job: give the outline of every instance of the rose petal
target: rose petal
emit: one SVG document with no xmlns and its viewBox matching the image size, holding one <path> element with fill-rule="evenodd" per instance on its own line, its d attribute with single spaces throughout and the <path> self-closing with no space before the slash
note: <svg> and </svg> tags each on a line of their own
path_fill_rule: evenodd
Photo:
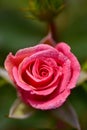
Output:
<svg viewBox="0 0 87 130">
<path fill-rule="evenodd" d="M 20 65 L 18 69 L 20 79 L 24 81 L 22 82 L 24 82 L 30 85 L 32 84 L 33 88 L 36 89 L 38 89 L 40 86 L 40 89 L 42 89 L 41 86 L 47 85 L 50 81 L 51 83 L 52 77 L 53 72 L 51 68 L 49 68 L 50 70 L 49 76 L 41 79 L 38 79 L 35 77 L 30 73 L 28 72 L 30 71 L 26 70 L 27 64 L 29 64 L 29 58 L 25 58 L 27 59 L 24 59 L 22 63 Z M 30 61 L 31 63 L 31 60 Z M 35 87 L 36 87 L 37 88 L 35 88 Z"/>
<path fill-rule="evenodd" d="M 37 45 L 32 47 L 21 49 L 17 52 L 15 56 L 18 58 L 19 57 L 23 58 L 22 59 L 28 56 L 28 57 L 32 55 L 33 54 L 37 53 L 38 52 L 42 52 L 40 51 L 47 50 L 52 48 L 54 48 L 50 46 L 45 44 L 39 44 Z"/>
<path fill-rule="evenodd" d="M 32 88 L 34 88 L 30 85 L 29 85 L 22 80 L 21 79 L 20 77 L 19 79 L 18 72 L 18 71 L 16 67 L 14 67 L 13 70 L 13 75 L 15 83 L 17 86 L 17 87 L 21 87 L 23 90 L 24 92 L 24 90 L 28 91 L 32 91 Z"/>
<path fill-rule="evenodd" d="M 14 55 L 13 57 L 12 53 L 9 53 L 9 54 L 6 59 L 4 65 L 5 65 L 5 69 L 6 69 L 12 81 L 13 80 L 14 80 L 12 71 L 13 67 L 16 63 L 15 62 Z"/>
<path fill-rule="evenodd" d="M 22 77 L 21 78 L 22 72 L 27 67 L 25 67 L 28 62 L 28 58 L 24 59 L 23 63 L 20 64 L 18 72 L 19 73 L 15 72 L 17 73 L 16 76 L 18 73 L 17 79 L 15 78 L 16 81 L 18 79 L 18 75 L 21 82 L 25 82 L 25 84 L 27 83 L 27 87 L 29 85 L 30 88 L 31 84 L 34 92 L 32 92 L 37 94 L 38 93 L 40 95 L 46 95 L 50 93 L 57 87 L 58 87 L 58 84 L 60 80 L 60 76 L 62 75 L 62 68 L 61 67 L 57 67 L 57 66 L 52 69 L 55 70 L 54 74 L 56 75 L 53 75 L 54 77 L 53 79 L 52 75 L 53 72 L 51 72 L 49 76 L 46 78 L 41 79 L 43 80 L 39 80 L 34 77 L 32 77 L 34 76 L 28 73 L 28 76 L 24 75 L 25 79 L 28 80 L 29 84 L 28 83 L 24 81 Z M 50 87 L 51 91 L 49 92 L 48 88 L 49 89 Z M 21 88 L 21 87 L 19 84 L 18 86 Z M 30 79 L 31 77 L 31 81 Z M 44 90 L 45 89 L 47 90 Z M 44 93 L 45 92 L 47 93 Z"/>
<path fill-rule="evenodd" d="M 80 65 L 76 57 L 70 52 L 70 48 L 67 44 L 63 43 L 61 43 L 57 45 L 56 48 L 56 50 L 57 48 L 59 52 L 60 51 L 65 55 L 68 57 L 71 62 L 71 64 L 72 75 L 69 85 L 66 87 L 71 89 L 74 88 L 79 77 L 80 71 Z"/>
<path fill-rule="evenodd" d="M 69 45 L 68 47 L 68 44 L 61 42 L 62 43 L 58 43 L 55 47 L 56 49 L 66 55 L 66 54 L 70 53 L 70 49 L 71 49 Z"/>
<path fill-rule="evenodd" d="M 60 85 L 60 89 L 59 90 L 61 94 L 62 90 L 63 92 L 65 88 L 66 90 L 68 83 L 69 85 L 69 83 L 71 79 L 71 70 L 72 72 L 71 67 L 71 62 L 72 61 L 68 60 L 63 64 L 63 75 L 62 80 Z"/>
<path fill-rule="evenodd" d="M 37 46 L 27 48 L 21 49 L 15 54 L 15 56 L 11 54 L 13 53 L 9 53 L 9 54 L 6 59 L 4 64 L 5 66 L 5 68 L 8 72 L 12 80 L 14 80 L 12 74 L 13 76 L 12 71 L 13 66 L 18 66 L 24 58 L 28 56 L 28 57 L 32 55 L 34 52 L 34 54 L 40 51 L 47 50 L 50 48 L 54 48 L 48 45 L 41 44 L 39 45 L 35 45 Z"/>
<path fill-rule="evenodd" d="M 31 105 L 31 106 L 35 108 L 44 110 L 53 109 L 60 107 L 66 100 L 70 93 L 70 92 L 71 91 L 66 89 L 65 91 L 59 94 L 58 92 L 58 95 L 53 98 L 52 97 L 50 101 L 50 99 L 48 100 L 40 100 L 42 101 L 36 100 L 36 97 L 30 98 L 32 97 L 27 98 L 27 103 Z M 41 96 L 41 98 L 42 98 L 42 97 Z M 45 97 L 44 96 L 44 98 L 45 98 Z"/>
<path fill-rule="evenodd" d="M 43 96 L 46 96 L 52 93 L 58 86 L 59 85 L 56 85 L 50 88 L 37 91 L 36 89 L 36 91 L 34 90 L 30 93 L 32 94 Z"/>
</svg>

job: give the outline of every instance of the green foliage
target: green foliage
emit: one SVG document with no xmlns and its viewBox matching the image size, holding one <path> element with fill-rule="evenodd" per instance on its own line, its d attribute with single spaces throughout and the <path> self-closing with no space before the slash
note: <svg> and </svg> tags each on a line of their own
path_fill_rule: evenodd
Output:
<svg viewBox="0 0 87 130">
<path fill-rule="evenodd" d="M 30 14 L 31 12 L 31 15 L 37 19 L 41 20 L 42 21 L 49 21 L 54 19 L 54 17 L 56 17 L 64 7 L 64 0 L 29 0 L 29 4 L 28 9 Z"/>
</svg>

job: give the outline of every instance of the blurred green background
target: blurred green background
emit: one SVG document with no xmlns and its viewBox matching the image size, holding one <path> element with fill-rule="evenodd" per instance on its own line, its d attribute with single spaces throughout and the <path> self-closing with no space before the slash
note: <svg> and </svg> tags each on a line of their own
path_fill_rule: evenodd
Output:
<svg viewBox="0 0 87 130">
<path fill-rule="evenodd" d="M 47 24 L 40 21 L 28 19 L 28 17 L 27 19 L 28 13 L 22 11 L 24 10 L 21 9 L 29 7 L 28 6 L 28 0 L 17 0 L 13 1 L 9 0 L 0 0 L 0 66 L 4 68 L 4 61 L 8 53 L 11 52 L 15 53 L 18 49 L 28 47 L 39 43 L 39 42 L 47 33 Z M 78 58 L 81 64 L 83 64 L 86 60 L 87 62 L 87 0 L 66 0 L 68 4 L 67 5 L 66 9 L 62 12 L 60 13 L 59 17 L 56 18 L 55 23 L 56 21 L 57 31 L 58 41 L 64 41 L 71 45 L 72 51 Z M 48 114 L 45 112 L 38 111 L 35 115 L 28 119 L 24 120 L 20 120 L 8 119 L 7 116 L 10 108 L 13 102 L 16 98 L 16 92 L 14 88 L 9 84 L 5 82 L 3 85 L 3 83 L 1 77 L 0 80 L 0 130 L 27 130 L 31 130 L 31 128 L 41 128 L 45 129 L 46 128 L 53 128 L 54 124 L 55 124 Z M 87 130 L 87 89 L 85 89 L 84 89 L 83 85 L 81 85 L 73 90 L 71 95 L 70 95 L 69 99 L 73 105 L 78 115 L 82 130 Z M 67 130 L 69 129 L 72 130 L 72 128 L 68 126 Z M 86 83 L 85 87 L 86 88 L 87 84 Z"/>
</svg>

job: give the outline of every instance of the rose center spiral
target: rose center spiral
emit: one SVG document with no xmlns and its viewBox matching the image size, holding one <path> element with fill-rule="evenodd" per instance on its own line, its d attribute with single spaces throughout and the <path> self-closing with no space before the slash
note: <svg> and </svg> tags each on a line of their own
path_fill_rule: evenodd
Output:
<svg viewBox="0 0 87 130">
<path fill-rule="evenodd" d="M 49 75 L 49 71 L 45 68 L 42 68 L 39 70 L 39 74 L 41 77 L 45 77 Z"/>
</svg>

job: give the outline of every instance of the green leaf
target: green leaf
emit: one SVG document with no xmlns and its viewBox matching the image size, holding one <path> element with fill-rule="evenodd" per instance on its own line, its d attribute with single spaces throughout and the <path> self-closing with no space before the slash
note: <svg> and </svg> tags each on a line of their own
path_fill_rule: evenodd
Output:
<svg viewBox="0 0 87 130">
<path fill-rule="evenodd" d="M 30 107 L 24 104 L 20 99 L 16 99 L 16 100 L 13 104 L 9 112 L 9 116 L 7 117 L 11 118 L 20 119 L 24 119 L 30 117 L 34 112 L 34 110 Z"/>
<path fill-rule="evenodd" d="M 77 115 L 74 109 L 70 103 L 65 103 L 63 106 L 57 109 L 52 111 L 52 112 L 56 118 L 58 118 L 67 123 L 74 128 L 78 129 L 76 130 L 81 130 L 80 127 L 80 126 Z"/>
</svg>

